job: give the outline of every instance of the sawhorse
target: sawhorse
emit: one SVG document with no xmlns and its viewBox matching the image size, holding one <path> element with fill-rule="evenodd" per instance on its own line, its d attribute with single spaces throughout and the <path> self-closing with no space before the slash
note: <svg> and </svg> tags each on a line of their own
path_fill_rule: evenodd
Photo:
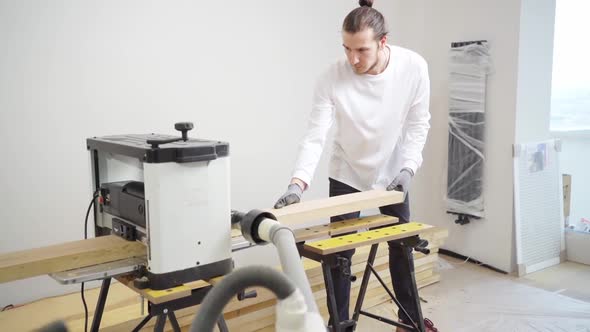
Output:
<svg viewBox="0 0 590 332">
<path fill-rule="evenodd" d="M 180 332 L 181 328 L 174 313 L 174 311 L 200 304 L 210 290 L 213 286 L 204 281 L 198 281 L 172 288 L 164 290 L 138 289 L 133 286 L 132 277 L 121 276 L 116 279 L 136 292 L 148 301 L 148 314 L 132 331 L 139 331 L 154 317 L 156 317 L 156 323 L 154 327 L 154 332 L 163 332 L 166 324 L 166 320 L 169 320 L 174 332 Z M 102 316 L 111 282 L 111 278 L 105 278 L 102 283 L 93 320 L 90 331 L 95 332 L 99 331 Z M 220 332 L 228 332 L 228 327 L 222 315 L 218 322 L 218 327 Z"/>
<path fill-rule="evenodd" d="M 401 246 L 416 248 L 425 253 L 429 250 L 424 248 L 426 243 L 418 238 L 419 234 L 434 227 L 426 224 L 412 222 L 390 226 L 381 226 L 380 228 L 349 235 L 338 236 L 323 240 L 307 243 L 299 241 L 298 246 L 301 255 L 308 258 L 321 263 L 326 288 L 328 309 L 332 320 L 331 330 L 335 332 L 346 331 L 354 331 L 357 322 L 361 314 L 388 324 L 404 328 L 410 331 L 424 332 L 425 328 L 422 316 L 417 287 L 413 268 L 409 269 L 411 273 L 412 292 L 414 301 L 412 305 L 418 314 L 418 322 L 411 321 L 407 324 L 391 320 L 362 310 L 362 306 L 367 289 L 371 274 L 374 274 L 394 302 L 407 317 L 407 312 L 384 282 L 373 266 L 379 243 L 390 241 L 396 241 Z M 340 256 L 340 252 L 368 245 L 372 246 L 368 257 L 352 319 L 345 321 L 339 319 L 335 297 L 331 269 L 345 264 L 349 264 L 348 259 Z M 389 223 L 396 222 L 397 218 L 379 215 L 352 220 L 356 227 L 342 227 L 341 223 L 351 223 L 351 221 L 338 222 L 327 225 L 321 226 L 340 230 L 344 229 L 348 231 L 359 229 L 363 226 L 363 220 L 373 220 L 378 216 L 384 225 L 385 219 L 389 218 Z M 327 233 L 309 228 L 305 230 L 309 234 L 308 239 L 312 238 L 311 233 Z M 375 224 L 368 224 L 364 227 L 375 227 Z M 357 278 L 353 275 L 349 275 L 352 281 Z M 410 264 L 410 262 L 398 262 L 402 264 Z M 328 231 L 328 235 L 336 235 Z"/>
</svg>

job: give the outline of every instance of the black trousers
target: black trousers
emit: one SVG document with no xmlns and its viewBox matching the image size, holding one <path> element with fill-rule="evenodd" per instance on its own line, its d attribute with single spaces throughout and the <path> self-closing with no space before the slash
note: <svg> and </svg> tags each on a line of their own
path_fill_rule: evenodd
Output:
<svg viewBox="0 0 590 332">
<path fill-rule="evenodd" d="M 408 265 L 413 271 L 413 264 L 412 249 L 400 246 L 394 241 L 388 241 L 389 253 L 389 266 L 394 292 L 401 305 L 403 306 L 414 321 L 417 321 L 418 315 L 412 304 L 412 294 L 411 273 L 407 269 Z M 342 321 L 349 319 L 349 310 L 351 281 L 343 276 L 340 268 L 333 268 L 331 272 L 333 280 L 339 319 Z M 405 201 L 399 204 L 384 206 L 379 208 L 382 214 L 398 217 L 400 223 L 405 223 L 409 222 L 410 217 L 409 200 L 407 194 Z M 359 190 L 331 178 L 329 180 L 329 197 L 359 192 Z M 331 222 L 339 221 L 357 218 L 360 216 L 360 211 L 333 217 L 331 218 Z M 350 260 L 356 250 L 352 250 L 341 252 L 340 255 Z M 400 309 L 397 316 L 404 321 L 409 321 Z M 402 260 L 408 260 L 410 264 L 398 264 Z"/>
</svg>

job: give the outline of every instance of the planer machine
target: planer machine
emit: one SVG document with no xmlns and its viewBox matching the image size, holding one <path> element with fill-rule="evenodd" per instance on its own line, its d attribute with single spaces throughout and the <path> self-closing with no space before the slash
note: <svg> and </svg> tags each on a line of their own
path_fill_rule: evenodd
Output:
<svg viewBox="0 0 590 332">
<path fill-rule="evenodd" d="M 182 133 L 181 138 L 165 135 L 124 135 L 89 138 L 87 144 L 90 154 L 95 193 L 98 193 L 98 204 L 95 209 L 96 231 L 97 236 L 113 233 L 128 240 L 143 242 L 147 248 L 147 266 L 141 269 L 141 276 L 136 283 L 137 288 L 165 289 L 195 280 L 211 278 L 229 273 L 233 267 L 231 256 L 232 248 L 231 232 L 229 143 L 188 138 L 188 133 L 193 127 L 192 123 L 177 123 L 174 127 Z"/>
<path fill-rule="evenodd" d="M 155 331 L 162 331 L 168 317 L 175 330 L 180 330 L 173 311 L 203 303 L 200 310 L 210 313 L 201 315 L 201 321 L 192 326 L 195 330 L 211 331 L 216 321 L 221 332 L 227 330 L 220 310 L 232 295 L 244 298 L 256 295 L 245 293 L 245 287 L 264 286 L 274 292 L 279 299 L 276 327 L 278 331 L 325 331 L 325 326 L 319 313 L 303 268 L 292 231 L 288 228 L 279 224 L 271 213 L 257 210 L 246 213 L 230 210 L 230 172 L 229 143 L 218 141 L 189 138 L 187 133 L 195 127 L 189 122 L 175 123 L 175 129 L 181 132 L 181 137 L 160 134 L 120 135 L 87 138 L 87 147 L 89 151 L 94 197 L 95 236 L 117 235 L 129 241 L 139 241 L 146 245 L 146 258 L 134 258 L 49 274 L 60 283 L 79 283 L 94 280 L 103 280 L 91 331 L 98 331 L 112 277 L 133 278 L 133 286 L 139 290 L 167 290 L 195 281 L 224 277 L 219 285 L 192 290 L 191 296 L 163 303 L 148 302 L 149 315 L 133 330 L 139 330 L 153 317 L 157 317 Z M 280 254 L 283 273 L 262 267 L 251 267 L 233 271 L 232 251 L 273 242 Z M 232 226 L 240 230 L 246 240 L 232 240 Z M 208 304 L 203 301 L 213 288 Z"/>
</svg>

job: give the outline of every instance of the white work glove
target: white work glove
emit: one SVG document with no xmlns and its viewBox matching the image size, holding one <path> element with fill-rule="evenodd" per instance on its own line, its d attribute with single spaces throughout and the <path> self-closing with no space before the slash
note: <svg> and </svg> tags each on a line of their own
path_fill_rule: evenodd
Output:
<svg viewBox="0 0 590 332">
<path fill-rule="evenodd" d="M 296 203 L 300 202 L 303 190 L 297 183 L 293 183 L 288 186 L 286 193 L 282 195 L 276 203 L 275 202 L 274 208 L 277 209 Z"/>
<path fill-rule="evenodd" d="M 403 191 L 405 197 L 408 193 L 410 186 L 412 178 L 414 174 L 412 170 L 408 168 L 403 168 L 400 172 L 386 189 L 389 191 L 394 190 L 399 191 Z"/>
</svg>

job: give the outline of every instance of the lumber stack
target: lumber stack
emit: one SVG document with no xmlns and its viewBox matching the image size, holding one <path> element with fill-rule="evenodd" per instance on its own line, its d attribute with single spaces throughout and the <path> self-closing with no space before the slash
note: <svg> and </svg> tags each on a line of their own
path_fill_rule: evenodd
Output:
<svg viewBox="0 0 590 332">
<path fill-rule="evenodd" d="M 45 299 L 0 313 L 0 329 L 8 331 L 30 331 L 58 319 L 64 319 L 70 331 L 82 331 L 84 327 L 84 313 L 79 292 L 67 295 Z M 267 289 L 257 289 L 258 297 L 241 301 L 233 300 L 225 307 L 224 314 L 231 331 L 273 331 L 275 303 L 274 297 Z M 101 326 L 101 331 L 131 331 L 147 313 L 147 304 L 144 314 L 141 313 L 141 299 L 136 293 L 120 283 L 115 283 L 111 287 Z M 421 236 L 430 241 L 431 254 L 426 256 L 420 253 L 414 253 L 417 284 L 421 288 L 439 281 L 440 277 L 436 270 L 438 256 L 437 251 L 448 235 L 446 230 L 436 229 Z M 322 271 L 319 263 L 304 258 L 303 262 L 318 305 L 323 316 L 327 320 L 328 315 Z M 353 259 L 352 271 L 359 279 L 352 285 L 351 300 L 351 310 L 353 310 L 369 250 L 369 247 L 358 248 Z M 390 301 L 387 294 L 381 287 L 376 278 L 372 277 L 365 298 L 363 308 L 367 309 Z M 374 266 L 388 284 L 391 285 L 388 269 L 387 245 L 381 243 Z M 176 315 L 181 326 L 190 326 L 198 306 L 177 311 Z M 99 289 L 86 290 L 86 297 L 89 307 L 91 321 Z M 152 319 L 143 330 L 152 331 L 156 319 Z M 395 305 L 391 303 L 392 313 L 396 311 Z"/>
</svg>

